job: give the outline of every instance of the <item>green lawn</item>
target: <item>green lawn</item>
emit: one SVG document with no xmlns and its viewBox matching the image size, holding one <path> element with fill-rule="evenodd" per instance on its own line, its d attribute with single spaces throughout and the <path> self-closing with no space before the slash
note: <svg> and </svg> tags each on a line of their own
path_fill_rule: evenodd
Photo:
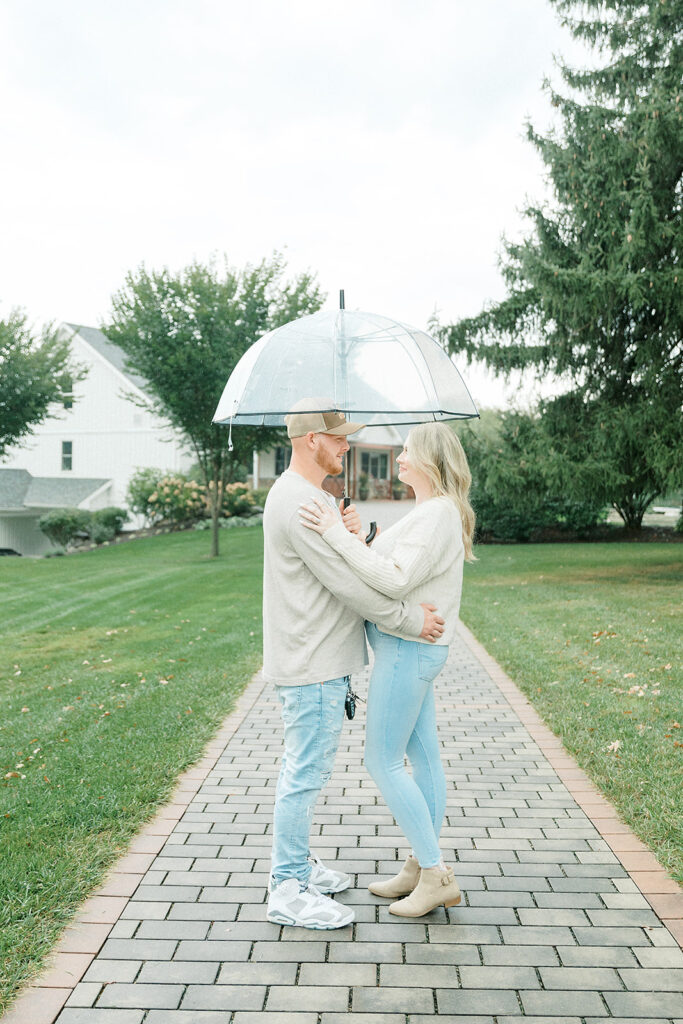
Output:
<svg viewBox="0 0 683 1024">
<path fill-rule="evenodd" d="M 32 975 L 66 921 L 173 787 L 176 776 L 194 762 L 261 661 L 261 529 L 223 532 L 221 559 L 208 559 L 209 534 L 192 532 L 144 539 L 69 557 L 35 561 L 5 558 L 0 560 L 0 893 L 0 1011 L 20 984 Z"/>
<path fill-rule="evenodd" d="M 681 662 L 681 626 L 683 619 L 683 545 L 610 543 L 478 547 L 479 562 L 467 567 L 461 618 L 522 689 L 551 728 L 634 830 L 678 881 L 683 883 L 683 676 Z"/>
</svg>

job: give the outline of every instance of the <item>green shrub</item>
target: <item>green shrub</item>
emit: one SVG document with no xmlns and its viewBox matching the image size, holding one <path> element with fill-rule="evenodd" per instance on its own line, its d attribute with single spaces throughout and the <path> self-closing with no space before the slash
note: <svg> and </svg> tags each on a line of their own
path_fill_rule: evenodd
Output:
<svg viewBox="0 0 683 1024">
<path fill-rule="evenodd" d="M 566 492 L 558 484 L 557 458 L 540 418 L 529 413 L 507 412 L 494 418 L 488 417 L 481 426 L 468 425 L 459 431 L 468 459 L 473 478 L 471 500 L 477 518 L 476 535 L 479 540 L 494 540 L 522 542 L 541 538 L 545 532 L 561 532 L 584 536 L 595 526 L 606 518 L 607 512 L 604 501 Z"/>
<path fill-rule="evenodd" d="M 99 509 L 91 513 L 93 524 L 101 524 L 112 530 L 112 535 L 121 534 L 124 523 L 128 521 L 129 517 L 127 510 L 119 507 L 110 506 L 105 508 Z"/>
<path fill-rule="evenodd" d="M 252 490 L 252 493 L 256 507 L 264 508 L 265 504 L 270 487 L 264 487 Z"/>
<path fill-rule="evenodd" d="M 127 493 L 128 504 L 133 511 L 143 515 L 148 521 L 153 522 L 153 515 L 149 502 L 150 496 L 154 493 L 165 474 L 160 470 L 152 468 L 144 468 L 136 471 L 132 476 L 129 482 Z"/>
<path fill-rule="evenodd" d="M 90 537 L 94 544 L 101 544 L 113 540 L 115 536 L 115 530 L 113 526 L 103 521 L 99 521 L 93 520 L 90 527 Z"/>
<path fill-rule="evenodd" d="M 54 543 L 65 548 L 80 536 L 89 536 L 91 527 L 91 515 L 88 511 L 75 508 L 65 508 L 63 509 L 55 509 L 43 514 L 38 521 L 39 529 Z"/>
</svg>

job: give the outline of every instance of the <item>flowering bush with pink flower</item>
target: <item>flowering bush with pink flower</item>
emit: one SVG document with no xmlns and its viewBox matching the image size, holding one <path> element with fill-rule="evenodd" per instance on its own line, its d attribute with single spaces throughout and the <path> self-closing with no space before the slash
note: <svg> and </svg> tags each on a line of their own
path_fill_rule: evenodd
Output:
<svg viewBox="0 0 683 1024">
<path fill-rule="evenodd" d="M 161 478 L 148 498 L 146 515 L 154 522 L 161 522 L 176 527 L 188 525 L 206 515 L 206 507 L 205 488 L 195 481 L 190 481 L 179 475 L 166 475 Z"/>
</svg>

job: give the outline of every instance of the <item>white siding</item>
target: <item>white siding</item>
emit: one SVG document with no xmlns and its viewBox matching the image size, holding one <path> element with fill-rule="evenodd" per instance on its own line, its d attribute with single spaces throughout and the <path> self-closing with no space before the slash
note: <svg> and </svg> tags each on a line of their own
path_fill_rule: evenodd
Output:
<svg viewBox="0 0 683 1024">
<path fill-rule="evenodd" d="M 54 548 L 53 543 L 38 529 L 38 520 L 41 513 L 13 515 L 0 514 L 0 548 L 7 548 L 12 549 L 24 555 L 36 556 L 44 554 Z"/>
</svg>

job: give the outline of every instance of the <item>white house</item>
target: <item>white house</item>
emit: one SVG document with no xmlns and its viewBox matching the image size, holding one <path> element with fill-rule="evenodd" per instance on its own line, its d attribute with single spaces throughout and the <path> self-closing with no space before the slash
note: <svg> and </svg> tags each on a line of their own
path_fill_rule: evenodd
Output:
<svg viewBox="0 0 683 1024">
<path fill-rule="evenodd" d="M 125 369 L 125 354 L 98 329 L 74 324 L 62 324 L 59 331 L 69 338 L 74 361 L 88 369 L 87 377 L 73 385 L 73 401 L 65 400 L 63 408 L 54 409 L 55 416 L 45 420 L 20 445 L 8 451 L 2 462 L 2 468 L 23 469 L 34 477 L 58 479 L 106 479 L 111 485 L 108 491 L 108 504 L 125 506 L 128 482 L 137 468 L 153 467 L 172 472 L 187 470 L 195 460 L 180 435 L 168 422 L 136 405 L 135 401 L 148 399 L 145 380 Z"/>
</svg>

